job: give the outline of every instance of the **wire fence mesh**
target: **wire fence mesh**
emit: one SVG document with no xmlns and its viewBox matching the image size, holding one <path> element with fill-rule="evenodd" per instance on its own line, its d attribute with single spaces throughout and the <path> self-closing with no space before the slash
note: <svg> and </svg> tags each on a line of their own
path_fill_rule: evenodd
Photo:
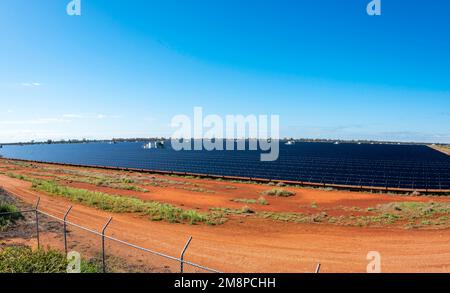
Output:
<svg viewBox="0 0 450 293">
<path fill-rule="evenodd" d="M 107 272 L 144 273 L 174 273 L 179 272 L 179 262 L 173 259 L 170 259 L 162 256 L 136 249 L 125 244 L 107 238 L 105 240 L 106 264 Z"/>
<path fill-rule="evenodd" d="M 97 267 L 101 268 L 102 264 L 102 256 L 101 237 L 97 235 L 83 229 L 73 226 L 68 225 L 67 232 L 67 246 L 68 252 L 75 251 L 79 253 L 84 261 Z M 101 271 L 101 269 L 98 270 Z"/>
<path fill-rule="evenodd" d="M 77 218 L 71 219 L 70 215 L 71 207 L 68 208 L 66 213 L 45 207 L 45 211 L 39 209 L 39 199 L 34 209 L 24 210 L 16 212 L 23 214 L 26 219 L 25 230 L 21 229 L 24 238 L 36 239 L 37 248 L 49 248 L 56 249 L 67 254 L 74 251 L 80 254 L 83 260 L 82 266 L 95 267 L 104 272 L 119 273 L 198 273 L 203 272 L 220 273 L 217 270 L 188 261 L 184 257 L 189 247 L 192 237 L 188 241 L 184 247 L 180 247 L 180 256 L 178 257 L 140 246 L 111 236 L 107 230 L 112 218 L 108 220 L 102 228 L 98 230 L 83 226 L 76 223 Z M 0 239 L 8 237 L 6 233 L 1 234 Z M 4 216 L 8 213 L 0 213 L 0 216 Z"/>
<path fill-rule="evenodd" d="M 0 235 L 0 240 L 4 241 L 3 240 L 19 238 L 26 240 L 33 240 L 37 239 L 36 231 L 35 214 L 35 210 L 23 210 L 19 213 L 23 216 L 20 231 L 13 230 L 9 229 L 2 229 Z M 8 219 L 16 213 L 0 213 L 4 219 Z"/>
</svg>

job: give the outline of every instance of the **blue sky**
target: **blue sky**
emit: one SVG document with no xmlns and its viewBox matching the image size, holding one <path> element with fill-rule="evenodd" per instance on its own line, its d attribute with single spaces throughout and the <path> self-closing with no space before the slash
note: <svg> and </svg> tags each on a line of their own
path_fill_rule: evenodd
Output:
<svg viewBox="0 0 450 293">
<path fill-rule="evenodd" d="M 442 142 L 450 142 L 450 2 L 445 0 L 423 1 L 382 0 L 382 17 L 371 17 L 366 14 L 367 0 L 289 0 L 239 1 L 235 0 L 159 1 L 82 0 L 82 16 L 72 17 L 66 14 L 67 0 L 3 0 L 0 7 L 0 142 L 24 141 L 47 139 L 169 136 L 175 130 L 169 127 L 171 118 L 178 114 L 191 115 L 194 106 L 203 106 L 205 114 L 280 114 L 282 136 L 299 137 Z"/>
</svg>

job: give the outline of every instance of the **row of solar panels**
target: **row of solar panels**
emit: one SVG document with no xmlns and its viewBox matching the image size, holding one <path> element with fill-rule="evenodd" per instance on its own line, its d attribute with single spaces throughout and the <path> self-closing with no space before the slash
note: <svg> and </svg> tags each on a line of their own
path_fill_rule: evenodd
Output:
<svg viewBox="0 0 450 293">
<path fill-rule="evenodd" d="M 111 159 L 101 160 L 97 158 L 91 158 L 84 161 L 92 164 L 101 165 L 112 165 L 121 166 L 126 165 L 130 167 L 155 169 L 155 167 L 167 169 L 176 168 L 186 168 L 207 170 L 216 169 L 231 170 L 234 172 L 248 169 L 253 171 L 255 169 L 260 172 L 267 172 L 270 174 L 278 173 L 279 174 L 304 173 L 333 174 L 338 175 L 343 174 L 376 177 L 391 177 L 393 176 L 401 178 L 432 178 L 450 176 L 450 172 L 442 172 L 430 169 L 403 169 L 400 171 L 396 171 L 389 168 L 378 169 L 374 168 L 369 169 L 361 168 L 324 167 L 316 166 L 304 166 L 296 168 L 287 168 L 278 165 L 271 168 L 259 168 L 258 164 L 242 162 L 241 163 L 227 162 L 214 162 L 214 164 L 206 164 L 202 161 L 182 162 L 183 161 L 160 162 L 152 161 L 148 162 L 137 160 L 123 159 L 109 160 Z M 77 160 L 69 160 L 73 163 Z"/>
<path fill-rule="evenodd" d="M 98 153 L 88 153 L 83 154 L 82 159 L 69 156 L 63 153 L 53 154 L 51 160 L 43 158 L 42 161 L 48 161 L 79 164 L 133 168 L 218 175 L 307 182 L 324 184 L 385 187 L 396 188 L 427 189 L 450 189 L 450 165 L 442 164 L 433 164 L 427 165 L 419 163 L 409 164 L 405 162 L 385 162 L 361 160 L 357 163 L 353 162 L 351 165 L 347 160 L 328 159 L 310 159 L 302 157 L 298 157 L 288 162 L 283 159 L 275 162 L 265 163 L 260 162 L 258 156 L 250 155 L 229 156 L 225 158 L 208 156 L 202 157 L 197 155 L 192 157 L 190 152 L 187 157 L 178 155 L 174 156 L 164 155 L 139 156 L 129 155 L 111 156 L 111 153 L 106 154 Z M 37 159 L 35 155 L 24 159 Z"/>
<path fill-rule="evenodd" d="M 104 165 L 122 167 L 168 171 L 195 173 L 204 174 L 226 176 L 233 176 L 253 178 L 306 182 L 333 185 L 343 185 L 364 186 L 417 189 L 450 189 L 450 178 L 442 178 L 439 176 L 426 177 L 412 176 L 411 173 L 407 176 L 392 175 L 376 176 L 371 175 L 369 171 L 364 174 L 346 174 L 335 172 L 326 172 L 323 170 L 315 170 L 310 172 L 289 170 L 279 170 L 277 173 L 275 170 L 259 169 L 237 167 L 225 168 L 219 165 L 212 166 L 198 165 L 187 165 L 182 163 L 146 162 L 139 161 L 135 162 L 128 160 L 121 161 L 119 160 L 103 162 L 94 159 L 86 164 L 104 166 Z M 78 163 L 76 162 L 66 161 L 66 163 Z"/>
<path fill-rule="evenodd" d="M 259 152 L 240 151 L 236 152 L 199 152 L 195 151 L 189 152 L 178 152 L 170 150 L 150 150 L 143 153 L 125 153 L 125 158 L 123 149 L 108 149 L 108 152 L 97 152 L 98 158 L 105 159 L 118 158 L 123 157 L 128 160 L 138 159 L 161 160 L 168 160 L 172 159 L 185 160 L 200 160 L 207 162 L 212 162 L 218 160 L 234 160 L 238 161 L 247 160 L 255 161 L 259 160 Z M 313 164 L 328 164 L 353 165 L 353 164 L 374 166 L 372 165 L 392 165 L 413 166 L 420 165 L 433 167 L 441 166 L 446 167 L 450 167 L 450 158 L 447 160 L 427 160 L 424 158 L 418 158 L 412 157 L 411 160 L 384 160 L 380 158 L 374 159 L 340 158 L 331 158 L 316 156 L 305 156 L 301 154 L 283 152 L 277 161 L 272 163 L 268 162 L 264 164 L 295 164 L 299 162 L 304 163 L 309 162 Z"/>
<path fill-rule="evenodd" d="M 299 161 L 282 162 L 281 160 L 273 162 L 262 162 L 248 158 L 248 160 L 239 160 L 233 157 L 225 159 L 204 158 L 198 157 L 194 159 L 167 157 L 150 157 L 145 159 L 119 156 L 111 160 L 111 156 L 96 156 L 83 159 L 91 161 L 132 162 L 136 164 L 140 162 L 153 163 L 165 162 L 174 165 L 180 162 L 194 166 L 214 165 L 218 164 L 229 167 L 236 166 L 240 168 L 252 167 L 258 167 L 282 169 L 316 169 L 331 170 L 336 168 L 350 172 L 353 170 L 357 172 L 364 172 L 364 170 L 371 170 L 375 172 L 390 172 L 394 173 L 401 172 L 444 173 L 450 173 L 450 164 L 432 164 L 428 165 L 416 163 L 417 164 L 407 164 L 402 162 L 381 164 L 381 163 L 374 161 L 361 164 L 350 164 L 344 160 L 323 161 L 311 162 L 298 158 Z"/>
</svg>

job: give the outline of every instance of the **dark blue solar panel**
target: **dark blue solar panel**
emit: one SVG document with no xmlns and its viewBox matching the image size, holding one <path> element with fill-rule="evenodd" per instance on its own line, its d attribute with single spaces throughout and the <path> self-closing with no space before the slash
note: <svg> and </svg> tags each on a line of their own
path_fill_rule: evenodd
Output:
<svg viewBox="0 0 450 293">
<path fill-rule="evenodd" d="M 281 143 L 279 160 L 272 162 L 260 162 L 260 152 L 252 151 L 185 151 L 177 152 L 169 148 L 144 150 L 141 143 L 122 143 L 116 144 L 90 143 L 88 144 L 60 144 L 46 145 L 4 146 L 0 151 L 4 157 L 48 162 L 143 169 L 194 173 L 212 175 L 231 176 L 309 182 L 313 183 L 415 189 L 450 189 L 450 157 L 426 146 L 416 145 L 339 144 L 321 143 L 299 143 L 288 146 Z"/>
</svg>

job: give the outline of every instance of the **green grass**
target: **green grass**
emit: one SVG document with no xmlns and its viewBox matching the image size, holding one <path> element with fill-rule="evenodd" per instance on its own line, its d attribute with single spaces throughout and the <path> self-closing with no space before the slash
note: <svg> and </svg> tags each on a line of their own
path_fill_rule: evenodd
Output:
<svg viewBox="0 0 450 293">
<path fill-rule="evenodd" d="M 0 203 L 0 214 L 3 213 L 12 213 L 14 214 L 6 215 L 0 215 L 0 231 L 4 231 L 6 229 L 12 224 L 13 224 L 18 220 L 23 219 L 23 215 L 19 212 L 18 211 L 17 207 L 13 205 L 1 202 Z"/>
<path fill-rule="evenodd" d="M 300 213 L 275 212 L 255 212 L 246 206 L 245 206 L 240 209 L 220 208 L 211 208 L 212 211 L 220 212 L 226 215 L 244 215 L 253 214 L 260 218 L 269 219 L 277 221 L 287 222 L 302 223 L 315 223 L 322 222 L 328 216 L 324 213 L 320 213 L 312 215 L 308 215 Z"/>
<path fill-rule="evenodd" d="M 72 170 L 68 170 L 57 168 L 50 168 L 42 167 L 41 171 L 55 172 L 60 174 L 64 174 L 65 176 L 52 175 L 52 177 L 59 179 L 85 183 L 117 189 L 131 190 L 141 192 L 148 192 L 148 190 L 132 184 L 135 184 L 144 186 L 163 187 L 168 187 L 169 185 L 182 186 L 180 185 L 191 186 L 197 187 L 193 183 L 173 180 L 151 176 L 144 176 L 141 174 L 137 176 L 118 174 L 113 173 L 109 174 L 91 171 Z M 201 192 L 214 193 L 211 191 L 200 189 L 193 189 L 194 192 Z M 171 176 L 176 177 L 184 178 L 183 176 Z"/>
<path fill-rule="evenodd" d="M 230 215 L 240 215 L 251 214 L 255 214 L 255 210 L 254 212 L 250 207 L 246 206 L 243 206 L 243 207 L 239 209 L 223 208 L 211 208 L 210 210 L 217 213 L 221 214 Z"/>
<path fill-rule="evenodd" d="M 375 217 L 375 220 L 384 221 L 394 223 L 397 221 L 402 221 L 407 222 L 406 227 L 420 227 L 429 226 L 450 227 L 450 223 L 447 218 L 450 214 L 450 203 L 422 202 L 395 202 L 388 204 L 382 205 L 372 208 L 372 212 L 382 214 Z"/>
<path fill-rule="evenodd" d="M 40 174 L 35 175 L 42 175 L 54 178 L 55 179 L 84 183 L 105 187 L 116 189 L 128 190 L 140 192 L 148 192 L 148 190 L 132 184 L 137 182 L 132 178 L 125 176 L 117 176 L 96 172 L 90 172 L 74 170 L 67 170 L 56 168 L 41 167 Z M 29 167 L 34 168 L 34 165 L 20 162 L 17 162 L 19 166 L 25 167 Z M 50 173 L 43 173 L 43 171 L 48 172 L 54 172 L 61 175 L 57 175 Z"/>
<path fill-rule="evenodd" d="M 205 189 L 204 188 L 196 187 L 182 187 L 179 189 L 181 189 L 193 192 L 204 193 L 210 193 L 208 194 L 216 193 L 214 191 Z"/>
<path fill-rule="evenodd" d="M 92 176 L 92 177 L 82 175 L 84 176 L 64 175 L 65 176 L 48 174 L 47 175 L 55 179 L 90 184 L 98 186 L 122 190 L 128 190 L 147 193 L 148 190 L 132 184 L 130 183 L 134 183 L 134 180 L 130 179 L 123 178 L 119 179 L 112 179 L 105 177 Z"/>
<path fill-rule="evenodd" d="M 286 213 L 266 212 L 262 212 L 258 214 L 258 215 L 263 218 L 286 222 L 303 223 L 319 223 L 324 222 L 324 221 L 328 216 L 324 213 L 320 213 L 316 214 L 308 215 L 301 213 Z"/>
<path fill-rule="evenodd" d="M 170 205 L 157 202 L 147 202 L 133 198 L 117 196 L 99 192 L 95 192 L 82 189 L 73 188 L 59 185 L 53 182 L 42 180 L 33 180 L 33 187 L 34 189 L 50 193 L 50 194 L 65 197 L 73 201 L 77 202 L 103 210 L 118 213 L 137 212 L 147 214 L 154 220 L 165 220 L 174 223 L 187 221 L 192 224 L 205 221 L 205 216 L 201 215 L 194 211 L 187 211 Z"/>
<path fill-rule="evenodd" d="M 29 178 L 22 175 L 17 174 L 10 172 L 8 172 L 7 175 L 8 176 L 12 178 L 21 180 L 25 180 L 29 181 L 27 179 Z"/>
<path fill-rule="evenodd" d="M 64 255 L 54 250 L 47 250 L 49 251 L 40 250 L 32 251 L 32 249 L 28 247 L 8 247 L 0 252 L 0 273 L 62 273 L 66 272 L 67 266 L 67 261 Z"/>
<path fill-rule="evenodd" d="M 32 186 L 35 190 L 42 191 L 54 196 L 64 197 L 74 202 L 99 209 L 115 213 L 141 213 L 149 216 L 153 221 L 165 221 L 173 223 L 177 223 L 186 222 L 192 224 L 203 222 L 210 224 L 220 224 L 224 221 L 215 215 L 202 214 L 192 210 L 186 210 L 167 204 L 160 203 L 155 201 L 145 201 L 138 199 L 129 197 L 125 197 L 98 192 L 64 186 L 52 181 L 31 178 L 10 174 L 11 177 L 16 178 L 18 177 L 27 181 L 32 182 Z"/>
<path fill-rule="evenodd" d="M 394 213 L 399 213 L 415 218 L 431 217 L 435 215 L 450 215 L 450 203 L 423 202 L 396 202 L 388 204 L 379 206 L 374 209 L 376 210 L 389 212 Z"/>
<path fill-rule="evenodd" d="M 394 203 L 385 204 L 374 207 L 367 208 L 367 212 L 372 213 L 366 216 L 344 217 L 338 217 L 331 220 L 335 223 L 346 225 L 371 226 L 377 226 L 402 225 L 406 228 L 417 228 L 431 226 L 442 228 L 450 228 L 450 223 L 448 220 L 448 215 L 450 215 L 450 203 L 418 202 L 392 202 Z"/>
<path fill-rule="evenodd" d="M 251 199 L 247 199 L 235 198 L 237 199 L 232 199 L 231 201 L 239 203 L 254 204 L 258 203 L 257 202 L 257 200 Z"/>
<path fill-rule="evenodd" d="M 33 251 L 30 247 L 20 246 L 10 246 L 0 251 L 0 273 L 66 273 L 68 262 L 64 254 L 56 250 L 51 249 L 47 250 L 41 249 Z M 81 263 L 81 273 L 96 273 L 101 272 L 100 268 L 98 265 L 82 260 Z"/>
<path fill-rule="evenodd" d="M 278 221 L 297 223 L 325 223 L 343 226 L 354 226 L 365 227 L 370 226 L 374 227 L 393 226 L 408 228 L 419 228 L 432 227 L 442 229 L 450 228 L 450 203 L 397 202 L 366 209 L 367 215 L 361 215 L 355 214 L 336 216 L 330 216 L 324 211 L 319 210 L 315 213 L 283 212 L 254 212 L 253 214 L 257 217 Z M 243 209 L 213 208 L 212 211 L 223 213 L 225 216 L 249 214 Z M 359 208 L 341 208 L 356 213 L 363 211 Z"/>
<path fill-rule="evenodd" d="M 251 204 L 268 205 L 268 203 L 265 198 L 261 196 L 257 200 L 255 199 L 251 199 L 237 198 L 230 200 L 233 202 L 240 203 Z"/>
<path fill-rule="evenodd" d="M 263 192 L 264 195 L 280 197 L 290 197 L 295 195 L 295 193 L 287 190 L 278 188 L 273 188 L 275 189 L 268 190 Z"/>
</svg>

